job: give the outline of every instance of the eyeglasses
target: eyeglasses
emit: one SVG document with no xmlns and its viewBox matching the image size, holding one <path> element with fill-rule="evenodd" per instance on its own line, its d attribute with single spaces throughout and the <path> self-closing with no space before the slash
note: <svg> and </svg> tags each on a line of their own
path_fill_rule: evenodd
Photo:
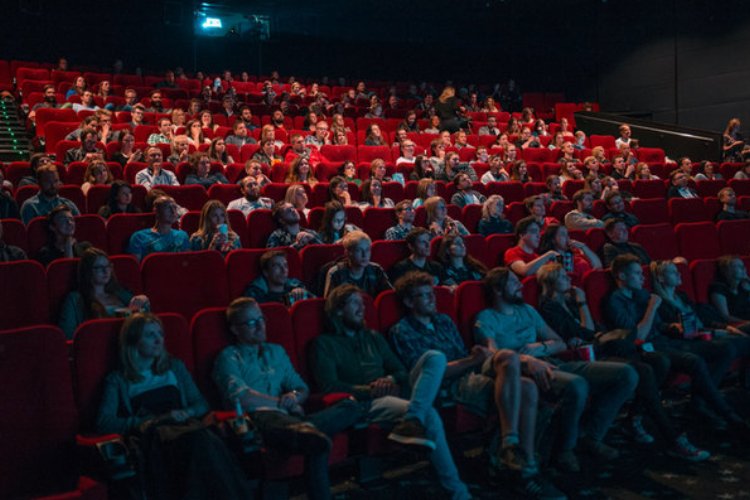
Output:
<svg viewBox="0 0 750 500">
<path fill-rule="evenodd" d="M 247 321 L 233 323 L 236 326 L 246 326 L 251 329 L 255 329 L 260 325 L 266 323 L 264 316 L 259 316 L 261 317 L 245 320 Z"/>
<path fill-rule="evenodd" d="M 99 266 L 93 266 L 92 269 L 93 272 L 102 272 L 112 270 L 113 266 L 110 262 L 110 264 Z"/>
</svg>

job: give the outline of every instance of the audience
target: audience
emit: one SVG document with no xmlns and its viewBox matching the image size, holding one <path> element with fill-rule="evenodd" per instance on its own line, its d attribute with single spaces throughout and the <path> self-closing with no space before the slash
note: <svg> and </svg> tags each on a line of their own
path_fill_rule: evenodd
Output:
<svg viewBox="0 0 750 500">
<path fill-rule="evenodd" d="M 503 197 L 495 194 L 489 196 L 483 204 L 482 209 L 482 216 L 478 224 L 477 232 L 485 237 L 494 234 L 510 234 L 515 231 L 511 222 L 505 218 L 504 211 L 505 206 Z"/>
<path fill-rule="evenodd" d="M 224 254 L 228 253 L 229 251 L 241 248 L 241 243 L 239 235 L 232 230 L 227 214 L 227 209 L 221 201 L 217 200 L 209 200 L 204 205 L 201 212 L 197 231 L 190 236 L 189 243 L 191 251 L 210 250 L 216 250 Z"/>
<path fill-rule="evenodd" d="M 552 224 L 547 227 L 541 238 L 539 246 L 539 252 L 546 253 L 544 252 L 552 251 L 557 253 L 557 261 L 569 275 L 572 279 L 574 283 L 578 285 L 582 283 L 584 275 L 589 271 L 593 269 L 602 269 L 601 259 L 584 243 L 570 238 L 569 233 L 566 227 L 556 224 Z"/>
<path fill-rule="evenodd" d="M 278 228 L 271 233 L 266 243 L 267 248 L 290 246 L 298 250 L 309 244 L 319 244 L 323 242 L 315 231 L 308 229 L 302 230 L 300 223 L 301 216 L 296 208 L 290 203 L 286 201 L 282 201 L 275 204 L 273 208 L 272 216 Z"/>
<path fill-rule="evenodd" d="M 626 206 L 620 191 L 610 191 L 604 198 L 608 211 L 608 212 L 603 215 L 601 220 L 606 224 L 610 219 L 615 219 L 623 221 L 629 229 L 640 223 L 639 219 L 633 214 L 625 210 Z"/>
<path fill-rule="evenodd" d="M 318 232 L 323 243 L 328 244 L 338 243 L 349 233 L 353 231 L 361 231 L 358 227 L 352 224 L 347 224 L 346 219 L 346 211 L 344 206 L 340 203 L 336 201 L 329 201 L 324 206 L 324 212 Z"/>
<path fill-rule="evenodd" d="M 343 260 L 335 264 L 328 270 L 325 281 L 324 296 L 328 297 L 335 288 L 344 284 L 352 284 L 375 299 L 381 292 L 394 288 L 385 272 L 379 264 L 370 261 L 372 241 L 367 234 L 359 230 L 355 230 L 346 234 L 343 238 L 342 243 L 345 251 L 345 255 Z"/>
<path fill-rule="evenodd" d="M 750 212 L 736 209 L 737 199 L 734 189 L 727 187 L 720 190 L 718 194 L 718 199 L 722 206 L 722 209 L 716 215 L 714 219 L 716 222 L 724 220 L 735 220 L 750 219 Z"/>
<path fill-rule="evenodd" d="M 397 224 L 387 229 L 385 233 L 385 240 L 404 240 L 408 234 L 412 230 L 416 214 L 412 204 L 412 200 L 405 199 L 398 202 L 395 206 L 395 212 L 398 222 Z"/>
<path fill-rule="evenodd" d="M 100 207 L 98 211 L 98 215 L 105 219 L 109 219 L 112 215 L 120 213 L 139 213 L 142 211 L 133 204 L 133 197 L 131 185 L 124 181 L 120 180 L 116 180 L 112 182 L 108 195 L 106 204 Z"/>
<path fill-rule="evenodd" d="M 444 284 L 454 287 L 466 281 L 474 281 L 481 280 L 487 272 L 486 266 L 476 259 L 468 254 L 466 245 L 462 237 L 456 234 L 449 234 L 442 237 L 437 254 L 437 260 L 443 265 L 444 275 Z"/>
<path fill-rule="evenodd" d="M 155 222 L 153 227 L 140 230 L 133 233 L 129 240 L 128 252 L 134 255 L 139 261 L 149 254 L 157 252 L 161 253 L 168 252 L 181 252 L 189 250 L 189 237 L 185 231 L 172 228 L 179 221 L 179 207 L 172 197 L 164 195 L 158 197 L 153 204 L 155 216 Z"/>
<path fill-rule="evenodd" d="M 447 215 L 447 206 L 443 198 L 437 196 L 433 196 L 424 201 L 424 205 L 426 216 L 426 225 L 432 237 L 441 236 L 449 234 L 458 234 L 464 236 L 470 234 L 466 227 L 459 221 L 454 219 Z"/>
<path fill-rule="evenodd" d="M 281 250 L 271 250 L 264 253 L 259 259 L 259 274 L 246 288 L 243 295 L 255 299 L 258 303 L 279 302 L 289 307 L 298 301 L 314 297 L 312 293 L 306 289 L 305 285 L 299 280 L 289 277 L 289 268 L 286 253 Z"/>
<path fill-rule="evenodd" d="M 461 173 L 454 177 L 453 183 L 456 188 L 456 191 L 451 198 L 451 203 L 461 208 L 468 205 L 475 204 L 482 204 L 486 201 L 486 197 L 484 195 L 473 189 L 473 185 L 470 178 L 467 174 Z"/>
<path fill-rule="evenodd" d="M 736 256 L 721 256 L 717 262 L 717 272 L 715 280 L 710 286 L 708 291 L 711 302 L 725 322 L 745 327 L 750 320 L 750 280 L 743 260 Z"/>
<path fill-rule="evenodd" d="M 569 212 L 565 216 L 565 226 L 570 230 L 587 230 L 593 228 L 600 228 L 604 227 L 604 222 L 594 217 L 591 213 L 593 206 L 593 194 L 589 191 L 582 189 L 575 193 L 572 200 L 575 205 L 575 209 Z"/>
<path fill-rule="evenodd" d="M 66 198 L 59 196 L 58 191 L 61 184 L 56 166 L 50 163 L 39 166 L 36 172 L 37 181 L 40 188 L 39 192 L 26 200 L 22 205 L 20 211 L 21 218 L 24 224 L 28 224 L 33 218 L 47 215 L 55 208 L 60 205 L 65 205 L 71 211 L 72 215 L 80 215 L 78 208 L 72 201 Z"/>
<path fill-rule="evenodd" d="M 56 207 L 46 216 L 47 220 L 47 243 L 39 251 L 35 258 L 45 267 L 54 260 L 62 258 L 67 258 L 80 257 L 84 251 L 92 246 L 90 242 L 86 241 L 78 242 L 75 237 L 76 222 L 74 216 L 75 215 L 69 207 L 61 204 Z"/>
<path fill-rule="evenodd" d="M 208 154 L 204 152 L 197 152 L 189 157 L 190 165 L 190 172 L 185 179 L 185 185 L 200 185 L 207 189 L 215 184 L 228 184 L 229 182 L 225 175 L 220 171 L 212 172 L 211 164 L 211 160 Z"/>
<path fill-rule="evenodd" d="M 157 146 L 151 146 L 146 149 L 146 159 L 147 167 L 136 174 L 135 183 L 143 186 L 148 190 L 158 185 L 171 185 L 175 186 L 179 185 L 176 175 L 171 171 L 163 168 L 162 152 Z"/>
<path fill-rule="evenodd" d="M 518 239 L 517 245 L 507 250 L 504 255 L 503 260 L 506 266 L 521 278 L 534 275 L 541 266 L 555 260 L 561 259 L 560 255 L 556 250 L 551 249 L 540 255 L 535 252 L 539 248 L 542 229 L 534 217 L 527 217 L 520 220 L 516 225 L 516 234 Z"/>
<path fill-rule="evenodd" d="M 604 229 L 608 242 L 602 247 L 603 263 L 605 267 L 609 267 L 617 256 L 628 254 L 636 256 L 643 265 L 647 265 L 651 263 L 651 258 L 645 248 L 641 245 L 637 243 L 629 241 L 629 229 L 625 221 L 618 218 L 613 218 L 606 221 Z"/>
</svg>

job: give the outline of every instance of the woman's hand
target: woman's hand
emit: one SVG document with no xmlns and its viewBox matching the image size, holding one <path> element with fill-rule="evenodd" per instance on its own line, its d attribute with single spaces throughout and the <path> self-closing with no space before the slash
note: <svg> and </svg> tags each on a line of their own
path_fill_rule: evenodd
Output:
<svg viewBox="0 0 750 500">
<path fill-rule="evenodd" d="M 150 303 L 149 298 L 145 295 L 137 295 L 132 297 L 129 303 L 128 307 L 134 312 L 150 312 Z"/>
</svg>

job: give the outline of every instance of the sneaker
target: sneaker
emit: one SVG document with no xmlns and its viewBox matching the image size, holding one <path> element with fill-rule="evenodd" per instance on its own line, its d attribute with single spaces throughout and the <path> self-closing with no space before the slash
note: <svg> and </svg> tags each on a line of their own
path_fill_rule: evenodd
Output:
<svg viewBox="0 0 750 500">
<path fill-rule="evenodd" d="M 620 456 L 619 451 L 605 444 L 601 441 L 597 441 L 589 438 L 585 438 L 581 440 L 581 445 L 583 449 L 595 458 L 606 461 L 611 461 L 616 459 Z"/>
<path fill-rule="evenodd" d="M 520 471 L 526 466 L 526 460 L 524 454 L 519 445 L 511 445 L 501 449 L 499 460 L 500 464 L 508 469 L 516 471 Z"/>
<path fill-rule="evenodd" d="M 627 431 L 629 431 L 630 436 L 636 443 L 645 444 L 652 444 L 655 440 L 653 436 L 647 432 L 643 425 L 643 418 L 640 416 L 635 416 L 631 418 L 626 427 Z"/>
<path fill-rule="evenodd" d="M 556 462 L 557 468 L 563 472 L 572 473 L 576 473 L 580 472 L 580 465 L 577 458 L 575 453 L 571 450 L 561 452 L 557 455 Z"/>
<path fill-rule="evenodd" d="M 706 460 L 711 457 L 708 451 L 698 449 L 688 441 L 686 434 L 681 434 L 676 440 L 673 446 L 667 451 L 668 455 L 694 462 L 698 462 Z"/>
<path fill-rule="evenodd" d="M 542 500 L 563 500 L 568 499 L 566 495 L 554 486 L 554 485 L 537 474 L 529 477 L 521 479 L 517 488 L 524 498 L 530 498 Z"/>
<path fill-rule="evenodd" d="M 388 439 L 406 445 L 411 445 L 429 448 L 434 451 L 436 447 L 434 442 L 426 437 L 425 429 L 421 422 L 414 418 L 404 420 L 397 424 L 388 436 Z"/>
</svg>

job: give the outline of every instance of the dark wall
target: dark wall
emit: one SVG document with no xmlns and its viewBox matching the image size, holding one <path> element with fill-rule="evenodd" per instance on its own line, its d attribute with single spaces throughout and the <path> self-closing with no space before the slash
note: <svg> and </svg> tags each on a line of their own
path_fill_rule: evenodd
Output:
<svg viewBox="0 0 750 500">
<path fill-rule="evenodd" d="M 704 0 L 568 0 L 552 2 L 509 0 L 414 0 L 407 2 L 364 0 L 353 2 L 291 0 L 269 3 L 225 0 L 236 8 L 271 17 L 272 40 L 261 44 L 246 40 L 194 38 L 190 2 L 132 0 L 113 7 L 72 2 L 58 3 L 9 0 L 5 15 L 0 16 L 0 57 L 51 60 L 64 53 L 73 64 L 109 65 L 120 57 L 129 68 L 159 69 L 180 65 L 189 70 L 219 71 L 225 67 L 267 73 L 276 68 L 284 75 L 365 78 L 385 80 L 423 80 L 492 83 L 515 77 L 525 90 L 564 91 L 570 100 L 599 100 L 605 109 L 615 112 L 651 113 L 654 119 L 698 127 L 720 129 L 733 114 L 750 122 L 750 87 L 745 84 L 749 72 L 750 8 L 743 0 L 712 1 Z M 40 15 L 27 14 L 20 9 L 20 4 L 40 6 Z"/>
</svg>

